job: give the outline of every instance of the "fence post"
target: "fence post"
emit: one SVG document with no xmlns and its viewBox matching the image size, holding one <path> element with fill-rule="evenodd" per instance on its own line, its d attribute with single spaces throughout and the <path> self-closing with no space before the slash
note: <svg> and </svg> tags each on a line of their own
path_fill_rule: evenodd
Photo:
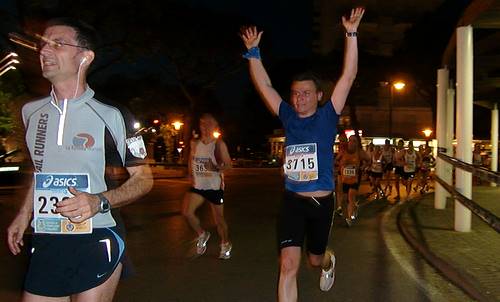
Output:
<svg viewBox="0 0 500 302">
<path fill-rule="evenodd" d="M 457 158 L 466 163 L 472 163 L 473 104 L 473 35 L 471 26 L 463 26 L 457 28 L 457 90 L 457 125 L 456 129 L 457 137 Z M 461 232 L 469 232 L 471 229 L 471 211 L 456 200 L 455 203 L 455 217 L 454 230 Z M 456 169 L 456 183 L 457 191 L 469 199 L 472 199 L 472 174 L 461 169 Z"/>
<path fill-rule="evenodd" d="M 449 88 L 447 92 L 447 104 L 446 108 L 447 110 L 446 115 L 447 113 L 446 122 L 446 137 L 445 139 L 446 155 L 453 157 L 455 156 L 453 148 L 454 148 L 453 143 L 454 138 L 455 138 L 454 134 L 455 118 L 455 88 Z M 453 166 L 449 163 L 445 162 L 444 164 L 443 179 L 446 183 L 451 184 L 453 183 Z M 447 86 L 450 87 L 451 85 Z"/>
<path fill-rule="evenodd" d="M 498 144 L 499 128 L 498 121 L 499 123 L 498 117 L 499 119 L 498 106 L 496 102 L 491 112 L 491 170 L 495 172 L 497 172 L 498 168 Z M 492 187 L 496 187 L 498 185 L 494 182 L 489 183 Z"/>
</svg>

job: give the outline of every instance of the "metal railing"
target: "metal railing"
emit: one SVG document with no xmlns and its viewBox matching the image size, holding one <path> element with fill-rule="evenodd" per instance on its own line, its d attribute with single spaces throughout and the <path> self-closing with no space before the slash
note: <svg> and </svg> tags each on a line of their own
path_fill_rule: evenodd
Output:
<svg viewBox="0 0 500 302">
<path fill-rule="evenodd" d="M 500 218 L 495 215 L 486 209 L 485 209 L 472 200 L 467 198 L 450 185 L 436 175 L 435 176 L 435 180 L 452 195 L 452 198 L 458 200 L 458 201 L 499 233 L 500 233 Z M 440 152 L 439 152 L 437 157 L 454 166 L 471 173 L 479 177 L 484 180 L 500 184 L 500 173 L 494 172 L 484 168 L 469 164 Z"/>
</svg>

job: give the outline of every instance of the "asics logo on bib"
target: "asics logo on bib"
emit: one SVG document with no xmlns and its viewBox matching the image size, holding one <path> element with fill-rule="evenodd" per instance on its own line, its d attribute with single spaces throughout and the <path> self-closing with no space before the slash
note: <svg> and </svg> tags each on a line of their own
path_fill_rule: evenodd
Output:
<svg viewBox="0 0 500 302">
<path fill-rule="evenodd" d="M 308 144 L 292 145 L 286 147 L 286 152 L 287 156 L 290 156 L 296 154 L 311 154 L 316 152 L 316 144 L 312 143 Z"/>
<path fill-rule="evenodd" d="M 88 187 L 88 183 L 87 178 L 81 175 L 65 175 L 56 174 L 52 175 L 47 175 L 37 180 L 36 188 L 51 189 L 72 187 L 79 188 L 84 188 Z"/>
<path fill-rule="evenodd" d="M 290 149 L 290 154 L 299 153 L 305 153 L 310 152 L 309 149 L 312 146 L 301 146 L 295 147 L 295 146 Z"/>
</svg>

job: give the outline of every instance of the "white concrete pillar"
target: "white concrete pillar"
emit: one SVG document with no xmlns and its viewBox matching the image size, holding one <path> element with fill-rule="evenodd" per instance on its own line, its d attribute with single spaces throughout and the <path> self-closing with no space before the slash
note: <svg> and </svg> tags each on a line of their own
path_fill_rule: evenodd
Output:
<svg viewBox="0 0 500 302">
<path fill-rule="evenodd" d="M 457 125 L 456 129 L 457 137 L 457 158 L 467 163 L 472 163 L 472 144 L 473 122 L 473 32 L 471 26 L 463 26 L 457 28 L 457 116 Z M 471 211 L 464 206 L 459 202 L 455 200 L 455 220 L 454 227 L 456 231 L 463 232 L 469 232 L 471 228 Z M 472 196 L 472 174 L 461 169 L 456 168 L 456 188 L 461 194 L 470 199 Z"/>
<path fill-rule="evenodd" d="M 456 83 L 450 81 L 449 88 L 447 92 L 447 104 L 446 108 L 447 110 L 446 115 L 447 113 L 446 122 L 446 144 L 445 142 L 446 150 L 446 154 L 451 157 L 455 156 L 454 151 L 453 141 L 455 138 L 455 116 L 456 118 L 455 111 L 455 87 Z M 452 167 L 450 164 L 450 169 Z"/>
<path fill-rule="evenodd" d="M 449 70 L 446 68 L 442 68 L 437 71 L 437 110 L 436 131 L 436 135 L 438 150 L 444 149 L 446 141 L 446 127 L 447 107 L 446 109 L 447 101 L 447 95 L 449 79 Z M 434 205 L 435 209 L 446 209 L 446 203 L 447 191 L 437 182 L 435 182 L 435 196 Z M 443 180 L 444 172 L 444 164 L 445 162 L 438 157 L 436 161 L 436 175 Z"/>
<path fill-rule="evenodd" d="M 498 172 L 498 150 L 499 126 L 498 122 L 499 122 L 498 106 L 496 102 L 493 109 L 491 112 L 491 170 L 496 172 L 497 170 Z M 491 187 L 492 185 L 494 187 L 498 185 L 494 182 L 491 182 Z"/>
</svg>

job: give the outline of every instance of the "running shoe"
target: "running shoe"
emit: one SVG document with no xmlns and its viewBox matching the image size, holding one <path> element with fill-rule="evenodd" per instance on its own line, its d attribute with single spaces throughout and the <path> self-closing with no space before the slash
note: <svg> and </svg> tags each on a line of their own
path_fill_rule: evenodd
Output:
<svg viewBox="0 0 500 302">
<path fill-rule="evenodd" d="M 338 207 L 335 212 L 335 214 L 336 214 L 341 217 L 343 216 L 343 212 L 342 207 Z"/>
<path fill-rule="evenodd" d="M 330 255 L 331 265 L 329 269 L 325 271 L 323 268 L 321 272 L 320 283 L 320 289 L 323 291 L 329 291 L 333 285 L 334 284 L 335 276 L 335 266 L 336 260 L 335 256 L 332 252 Z"/>
<path fill-rule="evenodd" d="M 351 218 L 345 218 L 345 220 L 347 227 L 351 228 L 349 227 L 351 227 L 353 222 L 352 222 Z"/>
<path fill-rule="evenodd" d="M 219 259 L 223 259 L 224 260 L 229 259 L 231 258 L 232 244 L 229 242 L 222 244 L 220 246 L 221 249 L 220 250 Z"/>
<path fill-rule="evenodd" d="M 206 231 L 205 231 L 198 237 L 196 246 L 198 255 L 203 255 L 205 252 L 207 248 L 207 243 L 211 235 L 210 232 Z"/>
</svg>

